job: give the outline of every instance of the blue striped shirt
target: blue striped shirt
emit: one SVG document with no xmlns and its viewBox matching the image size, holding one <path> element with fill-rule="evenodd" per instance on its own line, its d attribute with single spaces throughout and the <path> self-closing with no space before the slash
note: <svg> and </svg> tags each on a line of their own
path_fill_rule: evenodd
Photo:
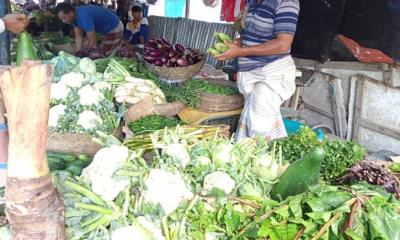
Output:
<svg viewBox="0 0 400 240">
<path fill-rule="evenodd" d="M 277 35 L 283 33 L 295 35 L 300 6 L 298 0 L 261 0 L 259 4 L 256 0 L 250 0 L 248 4 L 248 12 L 245 21 L 245 25 L 243 30 L 241 33 L 243 47 L 258 45 L 276 38 Z M 241 57 L 238 59 L 239 63 L 239 71 L 243 72 L 261 68 L 268 64 L 277 60 L 290 54 L 290 51 L 286 54 L 263 56 L 253 56 Z"/>
</svg>

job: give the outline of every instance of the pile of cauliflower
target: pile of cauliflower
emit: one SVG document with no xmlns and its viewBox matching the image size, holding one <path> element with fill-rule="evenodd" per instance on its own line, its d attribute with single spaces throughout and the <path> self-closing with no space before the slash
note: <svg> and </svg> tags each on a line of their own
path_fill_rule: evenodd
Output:
<svg viewBox="0 0 400 240">
<path fill-rule="evenodd" d="M 90 133 L 99 129 L 108 132 L 112 131 L 109 126 L 105 126 L 106 122 L 103 118 L 102 113 L 109 112 L 114 118 L 117 111 L 112 101 L 106 97 L 106 93 L 112 91 L 112 86 L 103 80 L 101 76 L 99 77 L 94 64 L 90 59 L 82 58 L 75 70 L 65 74 L 60 77 L 58 82 L 51 83 L 51 107 L 49 113 L 49 127 L 52 132 L 82 133 L 86 132 Z"/>
</svg>

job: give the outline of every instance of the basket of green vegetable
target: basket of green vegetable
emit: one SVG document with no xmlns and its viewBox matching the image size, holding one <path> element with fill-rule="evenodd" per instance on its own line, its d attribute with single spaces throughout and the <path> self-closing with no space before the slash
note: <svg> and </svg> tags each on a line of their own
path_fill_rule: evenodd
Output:
<svg viewBox="0 0 400 240">
<path fill-rule="evenodd" d="M 200 102 L 199 107 L 200 110 L 208 112 L 217 112 L 230 111 L 239 109 L 243 107 L 244 100 L 242 95 L 238 91 L 236 87 L 235 83 L 227 81 L 215 80 L 209 80 L 197 83 L 204 85 L 203 89 L 199 93 Z"/>
</svg>

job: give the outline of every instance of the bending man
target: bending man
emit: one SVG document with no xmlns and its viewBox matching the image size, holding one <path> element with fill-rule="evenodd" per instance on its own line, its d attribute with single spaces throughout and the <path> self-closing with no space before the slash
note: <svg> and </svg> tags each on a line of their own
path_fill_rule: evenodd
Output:
<svg viewBox="0 0 400 240">
<path fill-rule="evenodd" d="M 74 28 L 76 47 L 77 52 L 83 50 L 83 36 L 85 32 L 88 39 L 88 45 L 89 49 L 97 49 L 96 38 L 96 33 L 100 34 L 103 36 L 100 48 L 100 53 L 107 55 L 120 44 L 123 33 L 123 26 L 118 17 L 111 11 L 102 7 L 86 5 L 75 8 L 70 3 L 59 3 L 56 8 L 56 14 L 61 21 L 67 24 L 72 24 Z"/>
</svg>

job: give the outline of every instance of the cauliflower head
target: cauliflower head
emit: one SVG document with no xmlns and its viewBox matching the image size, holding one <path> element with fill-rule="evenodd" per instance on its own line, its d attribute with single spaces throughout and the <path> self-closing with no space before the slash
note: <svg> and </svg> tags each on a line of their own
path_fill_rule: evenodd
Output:
<svg viewBox="0 0 400 240">
<path fill-rule="evenodd" d="M 62 100 L 67 98 L 70 92 L 70 88 L 68 88 L 65 84 L 59 83 L 52 83 L 51 86 L 51 93 L 50 98 L 53 100 Z"/>
<path fill-rule="evenodd" d="M 80 104 L 84 106 L 88 106 L 97 104 L 103 99 L 103 95 L 99 90 L 95 90 L 92 86 L 88 85 L 86 85 L 79 90 L 78 93 L 80 100 Z"/>
<path fill-rule="evenodd" d="M 111 84 L 108 83 L 104 81 L 99 81 L 93 84 L 93 88 L 98 91 L 105 90 L 111 90 L 112 87 Z"/>
<path fill-rule="evenodd" d="M 115 199 L 121 191 L 123 191 L 129 183 L 129 178 L 121 177 L 113 178 L 115 171 L 122 167 L 129 159 L 129 150 L 125 146 L 117 145 L 112 145 L 112 146 L 103 148 L 98 151 L 95 155 L 91 164 L 86 168 L 82 172 L 82 177 L 91 183 L 91 187 L 94 193 L 100 195 L 103 199 L 107 201 L 111 201 Z"/>
<path fill-rule="evenodd" d="M 65 111 L 67 107 L 68 106 L 60 104 L 55 106 L 51 108 L 50 108 L 49 112 L 49 116 L 48 125 L 51 127 L 57 127 L 58 121 L 62 115 L 63 116 L 65 113 Z"/>
<path fill-rule="evenodd" d="M 165 214 L 168 215 L 177 209 L 180 203 L 184 201 L 192 199 L 194 195 L 188 188 L 180 173 L 179 172 L 175 173 L 169 172 L 163 169 L 152 169 L 149 174 L 145 181 L 146 190 L 144 194 L 145 201 L 151 203 L 155 204 L 159 204 L 163 209 Z"/>
<path fill-rule="evenodd" d="M 84 75 L 82 73 L 76 72 L 71 72 L 61 76 L 59 83 L 61 83 L 71 88 L 79 88 L 82 86 L 85 79 Z"/>
<path fill-rule="evenodd" d="M 79 114 L 79 118 L 78 119 L 77 124 L 81 126 L 86 130 L 89 130 L 95 128 L 98 124 L 102 124 L 102 120 L 95 112 L 88 110 L 86 110 Z"/>
<path fill-rule="evenodd" d="M 187 167 L 186 166 L 190 161 L 190 156 L 188 151 L 187 150 L 185 145 L 183 144 L 178 143 L 174 143 L 166 146 L 163 150 L 164 151 L 163 153 L 169 156 L 180 163 L 178 164 L 183 168 Z"/>
<path fill-rule="evenodd" d="M 222 171 L 218 171 L 211 173 L 206 176 L 203 183 L 203 187 L 202 194 L 207 194 L 209 193 L 215 188 L 222 190 L 227 194 L 231 193 L 235 187 L 235 181 L 226 173 Z"/>
</svg>

